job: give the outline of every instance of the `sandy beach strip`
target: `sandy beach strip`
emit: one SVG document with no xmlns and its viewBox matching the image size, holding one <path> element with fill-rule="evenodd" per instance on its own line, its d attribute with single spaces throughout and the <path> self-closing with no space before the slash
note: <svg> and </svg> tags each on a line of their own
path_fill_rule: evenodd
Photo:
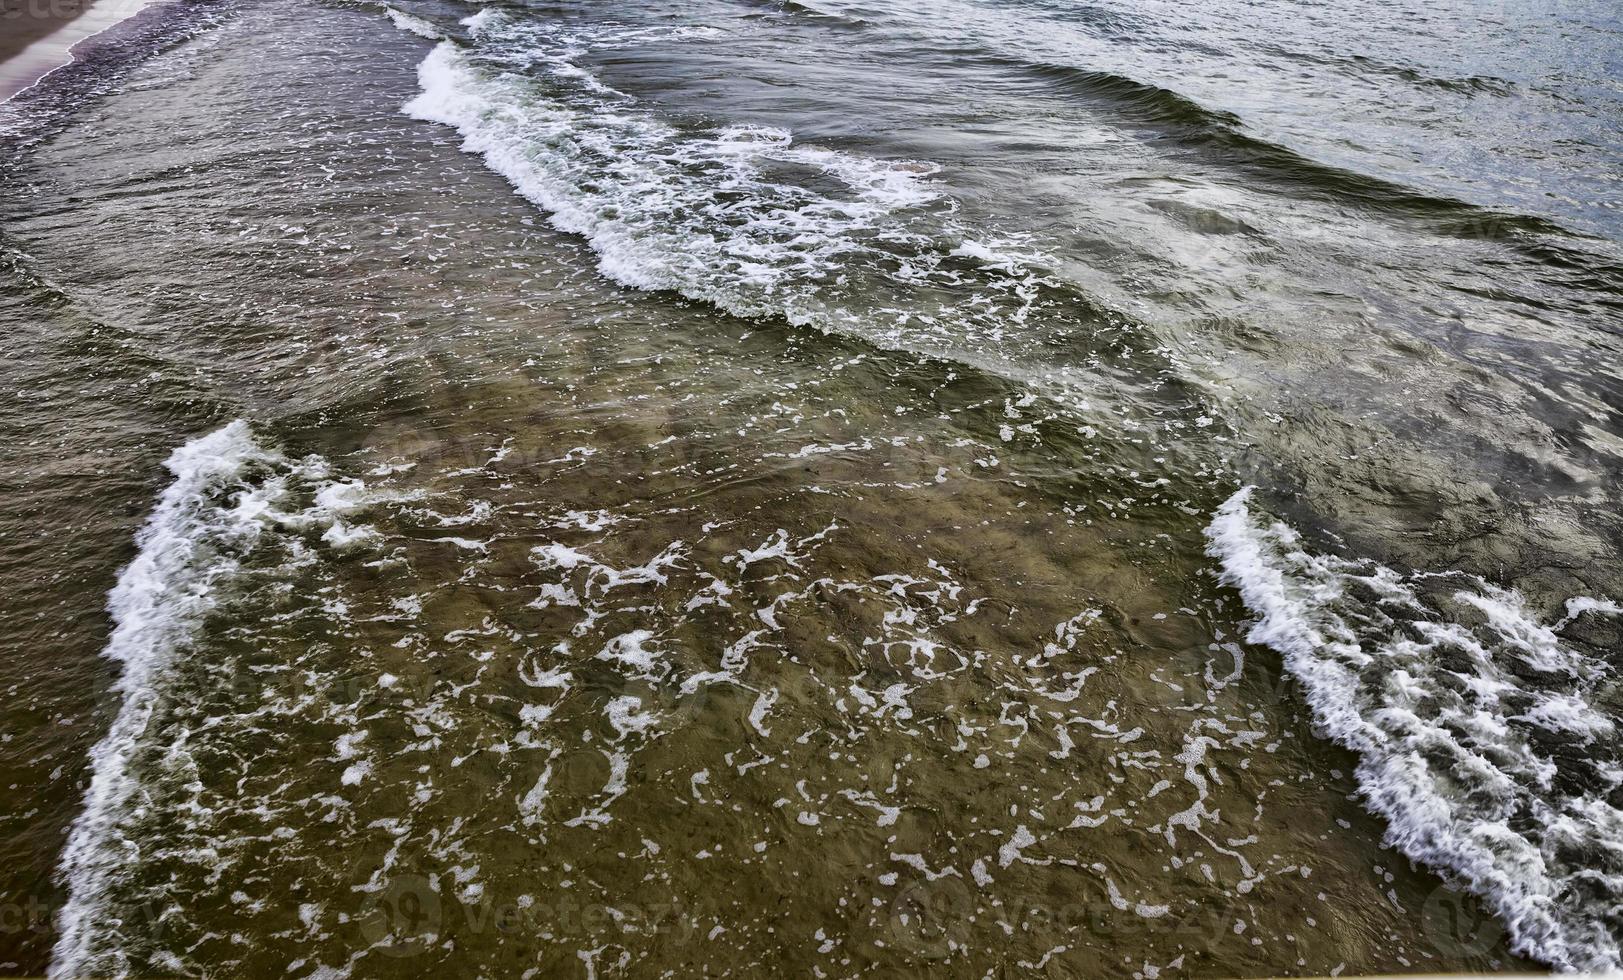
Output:
<svg viewBox="0 0 1623 980">
<path fill-rule="evenodd" d="M 0 103 L 33 85 L 50 72 L 72 63 L 74 46 L 113 27 L 151 5 L 155 0 L 0 0 Z"/>
</svg>

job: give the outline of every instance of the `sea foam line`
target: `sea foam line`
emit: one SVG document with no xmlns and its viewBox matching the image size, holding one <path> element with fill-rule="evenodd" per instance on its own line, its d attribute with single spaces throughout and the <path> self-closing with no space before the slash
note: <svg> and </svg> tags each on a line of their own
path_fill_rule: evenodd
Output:
<svg viewBox="0 0 1623 980">
<path fill-rule="evenodd" d="M 582 41 L 502 34 L 520 27 L 483 16 L 466 23 L 485 44 L 478 55 L 522 68 L 551 49 L 549 75 L 581 84 L 574 100 L 549 97 L 521 72 L 487 73 L 476 66 L 475 55 L 454 41 L 442 40 L 418 67 L 422 93 L 403 108 L 409 116 L 453 127 L 464 137 L 463 150 L 480 156 L 524 197 L 542 209 L 559 230 L 585 238 L 598 255 L 600 272 L 622 285 L 643 290 L 670 290 L 741 316 L 782 316 L 801 325 L 816 322 L 825 311 L 816 294 L 837 268 L 870 245 L 866 239 L 896 211 L 928 204 L 937 194 L 924 179 L 934 169 L 924 164 L 884 162 L 794 143 L 786 131 L 734 125 L 705 134 L 686 134 L 614 96 L 572 62 Z M 843 183 L 851 194 L 834 197 L 766 177 L 759 166 L 767 159 L 820 169 Z M 395 18 L 400 28 L 421 34 L 420 25 Z"/>
<path fill-rule="evenodd" d="M 1253 488 L 1244 488 L 1220 507 L 1207 530 L 1209 554 L 1222 562 L 1222 581 L 1237 588 L 1256 619 L 1247 639 L 1276 649 L 1303 690 L 1321 732 L 1360 755 L 1356 776 L 1367 807 L 1387 821 L 1387 843 L 1480 897 L 1506 924 L 1514 949 L 1564 970 L 1615 972 L 1621 968 L 1619 909 L 1623 907 L 1623 814 L 1607 799 L 1623 782 L 1616 722 L 1592 704 L 1592 692 L 1609 671 L 1604 664 L 1563 641 L 1556 632 L 1580 614 L 1617 612 L 1615 603 L 1583 597 L 1567 602 L 1567 617 L 1550 626 L 1539 621 L 1518 594 L 1465 575 L 1447 577 L 1462 586 L 1450 594 L 1435 595 L 1439 575 L 1404 575 L 1371 562 L 1310 553 L 1286 524 L 1259 521 L 1247 506 Z"/>
<path fill-rule="evenodd" d="M 361 484 L 325 481 L 325 465 L 317 456 L 296 462 L 259 446 L 246 422 L 239 420 L 178 447 L 164 464 L 174 477 L 136 537 L 137 555 L 120 575 L 106 602 L 114 625 L 103 655 L 122 664 L 122 674 L 114 688 L 123 701 L 107 733 L 90 752 L 90 781 L 81 815 L 74 823 L 57 869 L 69 895 L 57 921 L 59 932 L 49 973 L 53 977 L 127 973 L 131 967 L 117 941 L 120 922 L 111 897 L 141 856 L 142 846 L 121 824 L 140 800 L 144 784 L 136 763 L 147 729 L 161 704 L 172 665 L 196 643 L 206 619 L 226 595 L 249 553 L 265 534 L 279 528 L 324 530 L 327 543 L 342 545 L 362 536 L 342 522 L 342 515 L 361 505 Z M 294 481 L 310 481 L 315 502 L 298 510 L 282 509 Z"/>
<path fill-rule="evenodd" d="M 622 286 L 642 290 L 669 290 L 740 317 L 780 319 L 829 332 L 857 331 L 865 340 L 892 349 L 950 346 L 955 357 L 973 354 L 978 362 L 1035 309 L 1053 282 L 1042 270 L 1053 262 L 1022 238 L 972 233 L 950 218 L 959 206 L 933 177 L 942 169 L 929 161 L 880 158 L 797 142 L 789 131 L 764 126 L 728 125 L 702 129 L 677 125 L 606 85 L 576 62 L 584 54 L 660 38 L 709 36 L 704 29 L 650 31 L 611 23 L 590 28 L 526 22 L 487 8 L 462 22 L 470 37 L 464 43 L 390 9 L 390 18 L 402 31 L 441 39 L 418 67 L 420 94 L 402 106 L 408 116 L 452 127 L 463 137 L 462 150 L 479 156 L 562 231 L 585 239 L 597 256 L 599 273 Z"/>
</svg>

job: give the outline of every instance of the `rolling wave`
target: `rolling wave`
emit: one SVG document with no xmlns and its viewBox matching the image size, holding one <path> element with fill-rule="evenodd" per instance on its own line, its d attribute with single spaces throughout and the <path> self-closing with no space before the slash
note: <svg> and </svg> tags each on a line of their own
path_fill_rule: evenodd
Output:
<svg viewBox="0 0 1623 980">
<path fill-rule="evenodd" d="M 1101 103 L 1133 120 L 1159 127 L 1183 146 L 1206 153 L 1237 170 L 1251 172 L 1262 178 L 1288 182 L 1295 193 L 1360 204 L 1412 219 L 1422 219 L 1446 235 L 1502 239 L 1514 233 L 1572 238 L 1577 234 L 1546 218 L 1487 208 L 1458 199 L 1426 193 L 1397 182 L 1321 162 L 1292 149 L 1245 133 L 1243 120 L 1233 113 L 1208 107 L 1177 92 L 1118 74 L 1047 62 L 1031 62 L 1004 57 L 990 57 L 985 60 L 1002 68 L 1022 72 L 1052 87 Z"/>
<path fill-rule="evenodd" d="M 952 219 L 958 205 L 933 178 L 940 168 L 930 161 L 877 158 L 799 142 L 787 130 L 753 125 L 686 126 L 658 117 L 576 64 L 583 53 L 646 40 L 648 31 L 610 25 L 592 29 L 522 22 L 488 9 L 463 22 L 473 35 L 471 45 L 446 37 L 419 66 L 421 93 L 403 108 L 410 116 L 456 128 L 465 151 L 475 154 L 548 215 L 553 226 L 589 242 L 603 276 L 632 289 L 671 291 L 740 317 L 781 319 L 798 326 L 850 334 L 882 347 L 950 357 L 982 369 L 1020 350 L 1020 329 L 1046 306 L 1064 311 L 1053 333 L 1118 333 L 1133 326 L 1128 319 L 1099 306 L 1049 273 L 1052 260 L 1021 237 L 965 228 Z M 401 28 L 421 34 L 421 25 L 408 22 Z"/>
<path fill-rule="evenodd" d="M 1566 970 L 1615 971 L 1623 967 L 1623 815 L 1616 803 L 1623 780 L 1623 736 L 1604 704 L 1612 678 L 1608 665 L 1560 635 L 1580 615 L 1623 613 L 1610 601 L 1579 597 L 1567 601 L 1567 616 L 1553 624 L 1542 621 L 1518 594 L 1462 574 L 1406 574 L 1373 563 L 1308 552 L 1292 529 L 1252 514 L 1248 487 L 1221 505 L 1207 531 L 1210 555 L 1222 561 L 1222 581 L 1237 588 L 1255 618 L 1248 639 L 1279 651 L 1326 735 L 1360 755 L 1357 776 L 1364 803 L 1388 822 L 1387 843 L 1481 897 L 1505 922 L 1516 950 Z"/>
<path fill-rule="evenodd" d="M 81 815 L 74 824 L 57 869 L 69 895 L 60 913 L 50 976 L 60 978 L 129 972 L 123 929 L 133 925 L 118 911 L 120 892 L 143 852 L 142 836 L 131 827 L 146 802 L 145 764 L 166 747 L 147 744 L 167 697 L 167 682 L 177 660 L 196 648 L 208 618 L 225 603 L 267 538 L 285 532 L 315 533 L 327 546 L 344 546 L 366 538 L 367 530 L 346 524 L 345 516 L 360 506 L 359 484 L 331 482 L 319 456 L 295 461 L 259 445 L 246 422 L 238 420 L 176 448 L 165 464 L 174 477 L 136 538 L 137 556 L 121 573 L 107 600 L 114 627 L 102 655 L 123 666 L 115 689 L 122 701 L 108 732 L 90 752 L 90 781 Z"/>
<path fill-rule="evenodd" d="M 869 26 L 868 19 L 850 11 L 825 9 L 801 0 L 751 0 L 752 5 L 763 7 L 790 15 L 804 17 L 824 25 L 848 29 L 863 29 Z"/>
</svg>

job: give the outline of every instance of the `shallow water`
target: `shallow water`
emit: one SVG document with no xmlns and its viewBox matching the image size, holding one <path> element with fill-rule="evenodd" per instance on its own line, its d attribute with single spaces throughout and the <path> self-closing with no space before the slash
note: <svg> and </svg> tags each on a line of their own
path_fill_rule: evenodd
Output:
<svg viewBox="0 0 1623 980">
<path fill-rule="evenodd" d="M 1460 12 L 1367 5 L 1368 36 L 1325 41 L 1316 10 L 958 3 L 916 8 L 715 2 L 683 6 L 244 3 L 176 5 L 8 108 L 0 314 L 6 334 L 0 618 L 14 667 L 0 753 L 7 784 L 0 961 L 16 972 L 334 976 L 865 973 L 1243 976 L 1611 966 L 1619 962 L 1617 607 L 1618 266 L 1615 14 L 1600 6 Z M 1477 45 L 1426 43 L 1459 28 Z"/>
</svg>

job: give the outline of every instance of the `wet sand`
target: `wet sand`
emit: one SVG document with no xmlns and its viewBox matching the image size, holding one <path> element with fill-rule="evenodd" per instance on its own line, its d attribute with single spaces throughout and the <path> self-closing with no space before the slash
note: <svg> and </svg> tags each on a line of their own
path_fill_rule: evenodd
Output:
<svg viewBox="0 0 1623 980">
<path fill-rule="evenodd" d="M 0 103 L 30 87 L 47 74 L 72 62 L 72 50 L 78 44 L 117 25 L 150 5 L 150 0 L 5 0 L 0 5 L 0 93 Z"/>
</svg>

